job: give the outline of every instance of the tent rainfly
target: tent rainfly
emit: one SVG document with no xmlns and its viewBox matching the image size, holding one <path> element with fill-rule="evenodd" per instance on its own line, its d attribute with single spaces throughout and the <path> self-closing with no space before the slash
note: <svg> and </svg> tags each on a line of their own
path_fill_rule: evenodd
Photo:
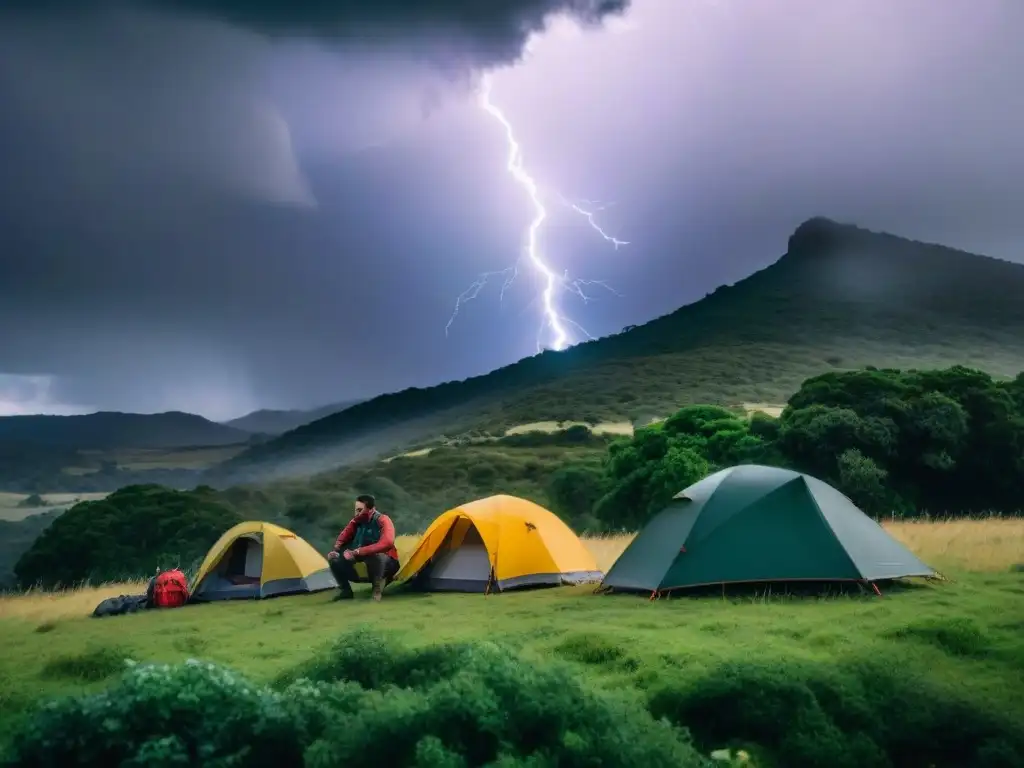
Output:
<svg viewBox="0 0 1024 768">
<path fill-rule="evenodd" d="M 443 513 L 429 527 L 393 583 L 427 591 L 492 592 L 532 586 L 591 583 L 599 582 L 602 576 L 593 557 L 572 530 L 553 513 L 527 500 L 507 495 L 497 495 L 469 503 Z"/>
<path fill-rule="evenodd" d="M 753 465 L 742 465 L 718 471 L 683 490 L 643 528 L 609 570 L 601 586 L 606 591 L 646 591 L 655 595 L 671 590 L 715 584 L 800 581 L 813 582 L 854 581 L 869 584 L 878 592 L 875 581 L 915 576 L 938 577 L 937 573 L 914 555 L 837 489 L 814 477 L 784 469 Z"/>
<path fill-rule="evenodd" d="M 326 559 L 306 541 L 287 529 L 265 522 L 244 522 L 228 530 L 212 547 L 201 565 L 191 589 L 192 601 L 203 602 L 233 599 L 261 598 L 321 591 L 337 587 L 337 583 L 330 571 Z"/>
</svg>

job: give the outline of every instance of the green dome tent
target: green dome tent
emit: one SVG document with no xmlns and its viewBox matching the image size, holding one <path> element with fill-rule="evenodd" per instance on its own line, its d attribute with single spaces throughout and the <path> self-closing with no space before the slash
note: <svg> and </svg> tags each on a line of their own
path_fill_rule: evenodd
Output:
<svg viewBox="0 0 1024 768">
<path fill-rule="evenodd" d="M 814 582 L 853 581 L 865 583 L 911 576 L 938 577 L 937 573 L 892 537 L 842 493 L 814 477 L 783 469 L 754 465 L 741 465 L 717 472 L 684 489 L 642 529 L 610 569 L 602 583 L 602 590 L 649 591 L 655 594 L 676 589 L 716 584 L 795 581 Z"/>
</svg>

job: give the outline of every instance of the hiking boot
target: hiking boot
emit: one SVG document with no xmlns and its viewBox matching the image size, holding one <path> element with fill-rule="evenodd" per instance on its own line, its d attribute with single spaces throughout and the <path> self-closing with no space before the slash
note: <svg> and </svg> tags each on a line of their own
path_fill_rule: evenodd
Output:
<svg viewBox="0 0 1024 768">
<path fill-rule="evenodd" d="M 372 599 L 377 602 L 381 601 L 382 597 L 382 592 L 383 586 L 382 582 L 376 582 L 373 584 L 372 595 Z"/>
<path fill-rule="evenodd" d="M 333 602 L 344 600 L 349 600 L 354 598 L 354 594 L 351 589 L 345 590 L 340 590 L 340 588 L 338 592 L 334 597 L 332 601 Z"/>
</svg>

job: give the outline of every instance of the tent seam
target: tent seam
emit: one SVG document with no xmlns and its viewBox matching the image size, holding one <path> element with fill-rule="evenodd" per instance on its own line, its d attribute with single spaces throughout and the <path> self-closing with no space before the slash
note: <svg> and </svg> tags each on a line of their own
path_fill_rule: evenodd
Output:
<svg viewBox="0 0 1024 768">
<path fill-rule="evenodd" d="M 866 580 L 864 575 L 858 564 L 850 554 L 847 549 L 844 541 L 835 530 L 828 519 L 824 514 L 812 489 L 807 483 L 803 474 L 799 474 L 799 479 L 809 496 L 819 516 L 840 546 L 840 548 L 846 558 L 853 567 L 854 572 L 859 576 L 861 580 Z"/>
</svg>

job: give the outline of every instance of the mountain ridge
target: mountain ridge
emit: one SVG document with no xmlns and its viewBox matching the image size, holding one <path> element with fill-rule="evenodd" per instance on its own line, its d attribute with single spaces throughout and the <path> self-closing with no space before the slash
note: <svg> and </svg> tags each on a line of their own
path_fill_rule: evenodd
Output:
<svg viewBox="0 0 1024 768">
<path fill-rule="evenodd" d="M 364 400 L 352 399 L 310 409 L 258 409 L 237 418 L 219 423 L 254 434 L 279 435 L 308 423 L 346 409 Z"/>
<path fill-rule="evenodd" d="M 347 462 L 375 458 L 404 444 L 479 424 L 511 424 L 511 420 L 578 419 L 593 410 L 610 416 L 653 417 L 685 404 L 698 394 L 717 402 L 787 398 L 804 377 L 830 369 L 862 365 L 917 367 L 963 362 L 989 368 L 995 375 L 1012 375 L 1024 366 L 1024 306 L 1010 298 L 1024 288 L 1024 265 L 815 217 L 800 224 L 789 237 L 785 254 L 734 284 L 720 286 L 699 300 L 622 332 L 587 342 L 560 353 L 546 351 L 476 377 L 382 395 L 252 447 L 207 473 L 213 484 L 314 473 Z M 638 365 L 645 369 L 644 380 L 637 379 Z"/>
<path fill-rule="evenodd" d="M 101 411 L 90 414 L 62 416 L 50 415 L 25 415 L 0 417 L 0 442 L 27 443 L 66 448 L 101 450 L 135 448 L 177 448 L 231 445 L 247 442 L 254 436 L 250 433 L 215 422 L 198 415 L 179 411 L 170 411 L 153 414 L 141 414 L 116 411 Z"/>
</svg>

